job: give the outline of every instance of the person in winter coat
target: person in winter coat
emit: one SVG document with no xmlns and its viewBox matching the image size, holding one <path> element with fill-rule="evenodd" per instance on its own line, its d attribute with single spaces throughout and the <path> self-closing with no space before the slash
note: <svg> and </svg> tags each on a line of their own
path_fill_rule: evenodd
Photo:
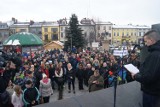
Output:
<svg viewBox="0 0 160 107">
<path fill-rule="evenodd" d="M 55 88 L 55 66 L 52 64 L 51 60 L 50 62 L 49 75 L 50 80 L 51 78 L 52 87 L 53 91 Z"/>
<path fill-rule="evenodd" d="M 87 67 L 84 72 L 84 83 L 88 88 L 88 81 L 91 75 L 92 76 L 94 74 L 92 69 L 92 65 L 91 64 L 87 64 Z"/>
<path fill-rule="evenodd" d="M 35 85 L 37 88 L 38 89 L 39 89 L 40 81 L 41 79 L 42 81 L 42 75 L 43 73 L 41 68 L 40 67 L 35 71 L 34 76 L 36 78 L 36 82 Z"/>
<path fill-rule="evenodd" d="M 108 78 L 109 73 L 108 68 L 109 70 L 107 63 L 105 62 L 103 62 L 103 65 L 100 69 L 100 74 L 104 79 L 104 88 L 108 88 L 109 87 Z"/>
<path fill-rule="evenodd" d="M 40 82 L 39 90 L 40 94 L 44 101 L 44 103 L 48 103 L 51 95 L 53 94 L 52 85 L 51 87 L 51 82 L 50 77 L 49 79 L 45 73 L 43 73 L 43 77 L 41 81 Z"/>
<path fill-rule="evenodd" d="M 9 65 L 9 64 L 8 62 L 5 68 L 0 68 L 0 107 L 10 107 L 11 102 L 10 95 L 7 91 L 8 90 L 6 90 L 10 81 L 11 77 L 12 69 Z"/>
<path fill-rule="evenodd" d="M 99 90 L 104 88 L 104 80 L 102 76 L 101 77 L 98 70 L 95 70 L 94 73 L 95 74 L 90 77 L 88 82 L 89 86 L 89 92 L 91 92 Z"/>
<path fill-rule="evenodd" d="M 32 81 L 32 85 L 35 86 L 36 80 L 37 79 L 33 76 L 33 72 L 29 71 L 28 72 L 27 70 L 26 75 L 23 80 L 22 90 L 24 90 L 26 87 L 26 83 L 29 79 L 30 80 Z"/>
<path fill-rule="evenodd" d="M 23 80 L 20 76 L 20 73 L 16 73 L 14 81 L 15 86 L 16 85 L 18 85 L 22 87 L 23 85 Z"/>
<path fill-rule="evenodd" d="M 14 107 L 23 107 L 24 103 L 23 105 L 22 96 L 22 91 L 20 86 L 19 85 L 15 85 L 14 88 L 14 94 L 13 92 L 11 101 Z"/>
<path fill-rule="evenodd" d="M 83 65 L 81 64 L 80 63 L 76 73 L 78 80 L 79 90 L 83 90 L 84 88 L 83 87 L 84 73 Z"/>
<path fill-rule="evenodd" d="M 160 33 L 155 30 L 150 30 L 152 31 L 148 31 L 144 36 L 144 40 L 145 44 L 148 48 L 148 50 L 150 53 L 146 58 L 145 60 L 140 67 L 139 71 L 141 72 L 134 74 L 131 76 L 137 81 L 141 83 L 141 89 L 143 92 L 143 107 L 160 107 Z"/>
<path fill-rule="evenodd" d="M 69 94 L 71 91 L 71 85 L 72 83 L 73 93 L 75 93 L 75 71 L 73 69 L 71 64 L 69 62 L 67 65 L 68 70 L 67 74 L 68 88 L 69 89 L 68 92 Z"/>
<path fill-rule="evenodd" d="M 25 107 L 31 107 L 36 105 L 39 104 L 40 93 L 39 93 L 38 89 L 34 86 L 33 85 L 32 81 L 31 80 L 27 80 L 26 83 L 26 88 L 23 92 L 23 99 Z"/>
<path fill-rule="evenodd" d="M 58 87 L 59 95 L 58 100 L 62 99 L 63 95 L 63 88 L 64 80 L 63 73 L 64 73 L 62 68 L 62 64 L 60 62 L 56 68 L 55 73 L 55 78 L 58 85 Z"/>
</svg>

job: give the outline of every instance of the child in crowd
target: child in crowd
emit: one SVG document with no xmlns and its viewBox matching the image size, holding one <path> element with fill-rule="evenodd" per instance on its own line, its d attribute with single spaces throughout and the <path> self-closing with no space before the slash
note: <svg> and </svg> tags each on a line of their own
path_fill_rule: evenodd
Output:
<svg viewBox="0 0 160 107">
<path fill-rule="evenodd" d="M 35 86 L 34 87 L 32 81 L 31 80 L 27 80 L 26 83 L 26 88 L 23 93 L 23 99 L 25 106 L 26 107 L 31 107 L 36 105 L 40 102 L 39 101 L 40 94 L 38 90 Z"/>
<path fill-rule="evenodd" d="M 12 96 L 12 100 L 11 101 L 14 107 L 23 107 L 24 103 L 23 105 L 22 96 L 22 91 L 20 86 L 19 85 L 15 85 L 14 88 L 14 92 Z"/>
<path fill-rule="evenodd" d="M 23 79 L 21 78 L 19 73 L 16 73 L 15 79 L 14 80 L 14 84 L 17 85 L 21 86 L 22 88 L 23 84 Z"/>
</svg>

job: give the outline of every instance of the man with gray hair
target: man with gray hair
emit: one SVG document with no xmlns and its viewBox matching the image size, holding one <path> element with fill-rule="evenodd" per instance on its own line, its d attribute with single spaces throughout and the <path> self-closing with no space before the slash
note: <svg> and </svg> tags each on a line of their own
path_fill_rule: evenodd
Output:
<svg viewBox="0 0 160 107">
<path fill-rule="evenodd" d="M 160 107 L 160 34 L 155 30 L 150 30 L 152 31 L 148 31 L 144 36 L 144 40 L 145 44 L 148 48 L 148 50 L 150 53 L 146 59 L 145 60 L 140 67 L 139 72 L 140 70 L 140 72 L 136 74 L 132 74 L 132 77 L 137 81 L 141 83 L 141 88 L 143 92 L 143 107 Z"/>
</svg>

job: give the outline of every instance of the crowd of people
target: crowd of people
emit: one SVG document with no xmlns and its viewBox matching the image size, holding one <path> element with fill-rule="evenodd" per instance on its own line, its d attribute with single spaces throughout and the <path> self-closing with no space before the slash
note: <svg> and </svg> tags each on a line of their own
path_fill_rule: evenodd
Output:
<svg viewBox="0 0 160 107">
<path fill-rule="evenodd" d="M 16 51 L 7 50 L 6 52 L 9 56 L 9 54 L 16 55 L 16 58 L 6 61 L 6 65 L 0 69 L 0 107 L 9 107 L 10 102 L 15 107 L 31 107 L 38 104 L 42 103 L 48 103 L 52 94 L 54 90 L 58 90 L 59 93 L 58 100 L 64 99 L 63 98 L 64 83 L 68 85 L 68 93 L 76 93 L 75 86 L 75 80 L 78 79 L 78 90 L 84 90 L 84 85 L 88 87 L 88 91 L 91 92 L 99 90 L 105 88 L 112 87 L 114 84 L 114 78 L 116 75 L 118 84 L 122 84 L 133 81 L 131 74 L 123 67 L 124 64 L 131 63 L 138 67 L 140 66 L 139 57 L 137 57 L 137 53 L 135 51 L 130 53 L 128 56 L 119 57 L 114 55 L 107 51 L 102 52 L 98 51 L 91 51 L 87 50 L 84 52 L 78 52 L 75 50 L 72 52 L 61 51 L 57 49 L 53 50 L 46 50 L 34 52 L 30 52 L 26 53 L 26 52 L 21 53 Z M 11 98 L 6 90 L 8 86 L 8 84 L 13 85 L 14 92 Z"/>
</svg>

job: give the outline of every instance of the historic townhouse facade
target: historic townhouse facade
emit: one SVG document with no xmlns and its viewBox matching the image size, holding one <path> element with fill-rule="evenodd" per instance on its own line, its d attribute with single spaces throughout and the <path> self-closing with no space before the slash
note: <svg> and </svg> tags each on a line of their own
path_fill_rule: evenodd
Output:
<svg viewBox="0 0 160 107">
<path fill-rule="evenodd" d="M 87 43 L 87 47 L 90 47 L 93 41 L 94 43 L 96 39 L 95 23 L 92 19 L 84 18 L 83 18 L 80 22 L 80 27 L 79 25 L 80 29 L 81 27 L 82 33 Z"/>
<path fill-rule="evenodd" d="M 5 39 L 9 37 L 9 27 L 7 23 L 0 23 L 0 42 L 4 41 Z"/>
<path fill-rule="evenodd" d="M 11 29 L 12 33 L 25 32 L 29 32 L 29 30 L 30 22 L 19 22 L 15 23 L 10 26 L 10 31 Z"/>
<path fill-rule="evenodd" d="M 59 26 L 58 22 L 43 22 L 42 29 L 42 39 L 46 44 L 46 42 L 57 41 L 59 40 Z"/>
<path fill-rule="evenodd" d="M 145 33 L 151 29 L 150 27 L 143 25 L 145 26 L 131 25 L 131 24 L 123 26 L 119 25 L 114 25 L 110 22 L 104 22 L 98 21 L 96 22 L 92 19 L 87 18 L 83 18 L 83 19 L 79 21 L 79 27 L 81 28 L 82 32 L 83 35 L 87 42 L 87 47 L 91 47 L 92 42 L 97 42 L 102 43 L 106 41 L 110 43 L 108 44 L 119 45 L 124 45 L 131 44 L 140 43 L 143 41 L 143 37 L 144 33 Z M 66 38 L 68 27 L 69 29 L 69 20 L 68 20 L 65 18 L 59 20 L 54 22 L 52 21 L 36 22 L 32 21 L 28 22 L 19 22 L 14 18 L 12 18 L 12 20 L 10 24 L 6 23 L 0 23 L 0 39 L 1 41 L 9 36 L 9 35 L 20 32 L 29 32 L 34 34 L 38 36 L 46 43 L 53 41 L 59 41 L 63 43 L 68 40 Z"/>
<path fill-rule="evenodd" d="M 110 22 L 102 22 L 98 21 L 100 22 L 95 22 L 96 36 L 96 41 L 101 42 L 99 41 L 108 40 L 111 45 L 112 43 L 112 28 L 113 24 Z"/>
<path fill-rule="evenodd" d="M 150 27 L 146 26 L 140 26 L 136 25 L 138 26 L 130 25 L 121 26 L 117 25 L 113 25 L 112 34 L 112 41 L 113 45 L 126 45 L 133 44 L 137 44 L 141 42 L 142 42 L 142 38 L 145 32 L 146 33 L 149 29 L 150 31 Z"/>
<path fill-rule="evenodd" d="M 40 22 L 35 22 L 31 21 L 29 28 L 29 32 L 34 34 L 38 36 L 38 37 L 42 39 L 42 24 L 44 23 Z"/>
<path fill-rule="evenodd" d="M 59 38 L 60 42 L 64 43 L 64 42 L 68 40 L 66 39 L 67 31 L 68 27 L 69 28 L 68 22 L 66 18 L 62 19 L 61 19 L 58 21 L 59 25 L 59 33 L 60 37 Z"/>
</svg>

